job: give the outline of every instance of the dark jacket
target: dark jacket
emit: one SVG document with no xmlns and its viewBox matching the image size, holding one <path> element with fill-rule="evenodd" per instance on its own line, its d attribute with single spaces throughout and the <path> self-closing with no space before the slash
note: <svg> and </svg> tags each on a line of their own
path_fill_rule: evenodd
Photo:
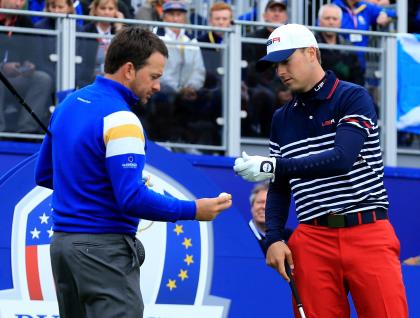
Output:
<svg viewBox="0 0 420 318">
<path fill-rule="evenodd" d="M 21 33 L 5 32 L 0 32 L 0 62 L 17 62 L 22 63 L 26 61 L 29 61 L 36 65 L 35 58 L 36 54 L 33 50 L 27 48 L 32 48 L 36 47 L 34 41 L 35 39 L 34 35 Z M 34 28 L 30 18 L 27 16 L 16 16 L 15 22 L 13 26 L 17 27 Z M 4 22 L 0 21 L 0 25 L 4 25 Z"/>
<path fill-rule="evenodd" d="M 275 70 L 271 68 L 267 69 L 266 71 L 261 73 L 257 71 L 255 66 L 257 61 L 266 55 L 266 44 L 247 44 L 242 45 L 242 53 L 243 59 L 247 61 L 248 67 L 245 73 L 244 72 L 243 78 L 249 87 L 254 87 L 260 84 L 261 85 L 271 88 L 271 83 L 276 77 Z M 266 28 L 261 28 L 252 33 L 248 34 L 247 37 L 258 38 L 266 40 L 272 32 Z"/>
<path fill-rule="evenodd" d="M 358 59 L 357 54 L 351 51 L 325 49 L 320 49 L 321 55 L 322 67 L 326 70 L 332 70 L 336 75 L 339 79 L 358 84 L 364 86 L 364 74 L 362 70 Z M 352 45 L 345 38 L 338 34 L 337 39 L 337 45 Z M 318 43 L 327 43 L 321 33 L 317 33 L 315 37 L 316 37 Z"/>
<path fill-rule="evenodd" d="M 37 58 L 38 68 L 48 73 L 52 79 L 56 79 L 57 63 L 57 39 L 55 36 L 45 35 L 40 35 L 37 39 L 37 47 L 39 51 Z M 84 42 L 80 39 L 76 39 L 76 55 L 81 57 L 81 63 L 76 63 L 76 87 L 84 86 L 85 82 L 82 77 L 84 69 L 89 68 L 87 64 L 87 58 L 82 43 Z M 35 23 L 35 27 L 41 29 L 56 30 L 56 20 L 51 18 L 44 18 Z M 82 28 L 78 25 L 76 25 L 76 29 L 79 33 Z"/>
<path fill-rule="evenodd" d="M 212 48 L 201 48 L 201 50 L 206 71 L 205 87 L 220 87 L 222 84 L 222 76 L 218 73 L 218 68 L 223 66 L 223 50 L 216 49 Z M 223 42 L 223 38 L 213 32 L 209 32 L 204 34 L 197 39 L 200 42 L 210 43 L 214 43 L 218 44 Z"/>
<path fill-rule="evenodd" d="M 94 70 L 95 68 L 96 58 L 99 44 L 98 39 L 92 38 L 83 38 L 81 45 L 83 46 L 83 55 L 86 60 L 86 64 L 85 62 L 86 67 L 81 70 L 82 74 L 81 75 L 81 81 L 82 79 L 81 87 L 89 84 L 94 80 L 95 76 Z M 83 27 L 82 31 L 88 33 L 98 33 L 96 28 L 95 21 L 87 24 Z M 111 26 L 111 34 L 115 34 L 116 31 L 114 27 L 115 26 Z"/>
</svg>

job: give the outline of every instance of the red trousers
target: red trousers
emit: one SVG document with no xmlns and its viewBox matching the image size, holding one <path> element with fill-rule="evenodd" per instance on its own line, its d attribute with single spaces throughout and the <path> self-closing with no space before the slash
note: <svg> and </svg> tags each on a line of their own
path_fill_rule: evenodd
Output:
<svg viewBox="0 0 420 318">
<path fill-rule="evenodd" d="M 288 243 L 292 253 L 294 264 L 294 276 L 301 301 L 307 318 L 346 318 L 350 316 L 350 310 L 347 296 L 350 291 L 359 318 L 408 318 L 408 309 L 399 258 L 400 244 L 391 225 L 388 220 L 381 220 L 373 223 L 344 228 L 331 228 L 319 226 L 300 224 L 294 232 Z M 300 317 L 295 305 L 295 317 Z"/>
</svg>

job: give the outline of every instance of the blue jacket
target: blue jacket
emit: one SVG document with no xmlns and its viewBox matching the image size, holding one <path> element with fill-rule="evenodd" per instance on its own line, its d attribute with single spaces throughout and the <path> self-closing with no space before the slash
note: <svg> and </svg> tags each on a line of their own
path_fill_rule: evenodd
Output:
<svg viewBox="0 0 420 318">
<path fill-rule="evenodd" d="M 388 16 L 395 18 L 396 14 L 394 10 L 386 9 L 368 2 L 362 1 L 357 2 L 354 9 L 352 11 L 347 5 L 345 0 L 335 0 L 332 2 L 342 9 L 343 16 L 342 17 L 341 28 L 344 29 L 365 30 L 366 31 L 371 29 L 371 27 L 376 25 L 376 21 L 379 15 L 382 11 L 386 12 Z M 364 47 L 368 46 L 369 38 L 368 36 L 364 36 L 353 34 L 343 34 L 343 36 L 353 44 L 357 46 L 362 46 Z M 365 68 L 364 51 L 359 54 L 359 60 L 363 69 Z"/>
<path fill-rule="evenodd" d="M 94 83 L 68 96 L 56 109 L 51 119 L 49 127 L 53 137 L 46 136 L 41 147 L 35 175 L 37 184 L 54 190 L 52 200 L 53 231 L 88 233 L 118 233 L 132 235 L 136 234 L 139 218 L 163 221 L 176 221 L 182 219 L 194 219 L 196 210 L 195 201 L 185 201 L 159 194 L 149 189 L 142 180 L 142 173 L 146 159 L 146 136 L 139 120 L 128 108 L 138 102 L 138 98 L 128 89 L 119 83 L 103 77 L 97 77 Z"/>
</svg>

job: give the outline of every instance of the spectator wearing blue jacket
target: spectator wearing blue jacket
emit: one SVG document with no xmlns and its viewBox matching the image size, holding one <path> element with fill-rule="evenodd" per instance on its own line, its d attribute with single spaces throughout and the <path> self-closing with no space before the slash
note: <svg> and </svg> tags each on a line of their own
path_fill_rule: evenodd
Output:
<svg viewBox="0 0 420 318">
<path fill-rule="evenodd" d="M 378 26 L 387 26 L 391 21 L 391 19 L 396 17 L 395 11 L 391 10 L 387 10 L 382 7 L 365 1 L 355 0 L 334 0 L 333 3 L 340 7 L 343 13 L 342 18 L 341 27 L 342 29 L 369 30 L 373 27 Z M 345 34 L 346 38 L 354 45 L 364 47 L 368 46 L 368 36 L 357 34 Z M 365 69 L 365 64 L 364 52 L 359 52 L 359 60 L 362 68 Z"/>
<path fill-rule="evenodd" d="M 46 9 L 47 5 L 46 0 L 29 0 L 28 5 L 28 10 L 33 11 L 43 11 Z M 79 0 L 74 0 L 72 6 L 74 9 L 74 14 L 82 15 L 84 14 L 82 4 Z M 32 16 L 32 22 L 35 24 L 44 18 L 38 16 Z M 77 20 L 77 24 L 79 25 L 83 25 L 83 20 Z"/>
</svg>

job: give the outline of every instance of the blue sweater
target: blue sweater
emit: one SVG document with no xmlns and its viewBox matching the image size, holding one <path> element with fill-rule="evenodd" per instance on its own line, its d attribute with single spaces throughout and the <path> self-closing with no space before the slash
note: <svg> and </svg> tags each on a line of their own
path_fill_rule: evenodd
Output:
<svg viewBox="0 0 420 318">
<path fill-rule="evenodd" d="M 98 76 L 94 83 L 70 95 L 57 107 L 50 121 L 50 129 L 52 137 L 46 136 L 42 144 L 36 169 L 36 183 L 54 190 L 52 200 L 53 231 L 88 233 L 108 233 L 135 234 L 140 218 L 163 221 L 176 221 L 182 219 L 194 219 L 196 210 L 195 201 L 185 201 L 161 195 L 149 189 L 142 180 L 142 173 L 145 163 L 146 137 L 139 119 L 131 112 L 129 106 L 134 104 L 139 100 L 129 89 L 114 81 Z"/>
</svg>

